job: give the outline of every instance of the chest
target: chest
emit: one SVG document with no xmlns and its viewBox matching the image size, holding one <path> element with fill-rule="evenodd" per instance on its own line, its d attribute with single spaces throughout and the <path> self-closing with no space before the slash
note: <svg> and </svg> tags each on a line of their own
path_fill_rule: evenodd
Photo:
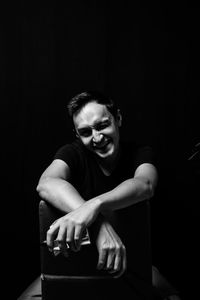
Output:
<svg viewBox="0 0 200 300">
<path fill-rule="evenodd" d="M 77 170 L 76 179 L 78 183 L 76 187 L 81 195 L 82 195 L 84 199 L 90 199 L 96 196 L 109 191 L 114 188 L 123 181 L 133 176 L 133 166 L 131 162 L 127 163 L 125 159 L 121 159 L 115 169 L 111 173 L 107 172 L 100 167 L 97 162 L 93 159 L 89 157 L 89 158 L 85 159 L 84 163 L 81 168 L 81 169 Z"/>
</svg>

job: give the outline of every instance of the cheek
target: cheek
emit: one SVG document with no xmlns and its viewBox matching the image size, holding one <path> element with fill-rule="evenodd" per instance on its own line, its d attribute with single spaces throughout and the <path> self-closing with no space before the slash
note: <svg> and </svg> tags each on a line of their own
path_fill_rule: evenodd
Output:
<svg viewBox="0 0 200 300">
<path fill-rule="evenodd" d="M 116 143 L 117 142 L 119 141 L 119 134 L 116 130 L 113 134 L 113 139 Z"/>
<path fill-rule="evenodd" d="M 110 135 L 116 139 L 118 136 L 118 130 L 115 128 L 111 128 L 109 134 L 110 132 Z"/>
<path fill-rule="evenodd" d="M 112 136 L 116 135 L 115 134 L 115 129 L 113 127 L 109 127 L 103 131 L 102 130 L 102 134 Z"/>
</svg>

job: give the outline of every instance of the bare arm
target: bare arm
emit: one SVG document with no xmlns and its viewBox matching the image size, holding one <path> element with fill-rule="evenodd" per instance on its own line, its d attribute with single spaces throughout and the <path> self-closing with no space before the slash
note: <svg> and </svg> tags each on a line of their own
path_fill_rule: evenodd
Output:
<svg viewBox="0 0 200 300">
<path fill-rule="evenodd" d="M 96 203 L 97 214 L 107 210 L 114 210 L 126 207 L 152 197 L 156 186 L 158 177 L 156 168 L 151 164 L 146 163 L 139 166 L 136 171 L 133 178 L 128 179 L 120 184 L 112 190 L 106 193 L 99 195 L 89 201 L 94 203 Z M 37 190 L 42 198 L 61 210 L 66 213 L 78 208 L 80 206 L 85 203 L 85 201 L 74 187 L 67 181 L 70 177 L 70 170 L 67 164 L 63 161 L 58 159 L 53 161 L 51 165 L 47 168 L 40 178 Z"/>
<path fill-rule="evenodd" d="M 54 160 L 50 166 L 45 171 L 42 175 L 37 186 L 37 190 L 41 198 L 45 200 L 64 212 L 68 213 L 75 210 L 85 203 L 84 199 L 80 195 L 76 189 L 67 181 L 70 177 L 70 170 L 67 164 L 61 160 Z M 120 238 L 110 224 L 101 216 L 99 216 L 98 221 L 95 226 L 96 230 L 96 243 L 99 254 L 99 256 L 97 268 L 100 269 L 104 268 L 111 272 L 117 272 L 121 269 L 120 275 L 126 270 L 126 253 L 125 248 Z M 80 243 L 74 243 L 73 232 L 73 226 L 71 226 L 69 222 L 66 227 L 65 219 L 69 216 L 67 215 L 57 220 L 57 222 L 47 231 L 47 245 L 52 248 L 54 239 L 60 241 L 62 246 L 65 239 L 70 244 L 72 250 L 76 250 L 80 249 Z M 79 226 L 74 233 L 79 233 L 81 236 L 82 227 Z M 67 236 L 65 236 L 64 231 L 65 233 L 67 227 Z M 87 212 L 87 207 L 84 208 Z"/>
<path fill-rule="evenodd" d="M 100 212 L 108 210 L 114 210 L 124 208 L 150 198 L 154 195 L 155 188 L 157 184 L 158 176 L 156 168 L 152 164 L 144 163 L 137 168 L 135 172 L 134 177 L 127 180 L 123 182 L 116 187 L 112 190 L 96 197 L 92 201 L 99 201 L 99 208 Z"/>
<path fill-rule="evenodd" d="M 37 191 L 41 198 L 45 200 L 63 212 L 67 213 L 77 208 L 85 202 L 85 201 L 74 187 L 68 181 L 70 177 L 70 169 L 68 165 L 62 160 L 56 159 L 51 164 L 44 172 L 40 178 L 39 182 L 37 186 Z"/>
<path fill-rule="evenodd" d="M 112 190 L 90 200 L 85 201 L 78 192 L 68 181 L 70 177 L 70 170 L 66 163 L 61 160 L 54 160 L 41 176 L 37 189 L 41 197 L 67 214 L 59 219 L 47 232 L 47 243 L 50 248 L 53 246 L 53 241 L 56 239 L 62 243 L 66 240 L 68 244 L 75 245 L 71 248 L 80 249 L 80 243 L 83 230 L 92 224 L 101 213 L 103 214 L 113 210 L 129 206 L 152 197 L 157 181 L 157 172 L 154 166 L 150 164 L 143 164 L 138 167 L 133 177 L 123 182 Z M 96 241 L 99 254 L 98 268 L 104 267 L 109 270 L 118 271 L 126 260 L 125 248 L 121 241 L 110 224 L 103 221 L 99 227 Z M 115 267 L 110 269 L 110 265 Z M 115 260 L 115 263 L 110 263 Z M 125 268 L 123 267 L 123 273 Z M 113 246 L 115 250 L 113 251 Z"/>
<path fill-rule="evenodd" d="M 69 244 L 72 241 L 77 240 L 80 245 L 81 235 L 84 229 L 90 226 L 96 219 L 99 214 L 106 214 L 114 210 L 126 207 L 148 199 L 153 196 L 155 187 L 157 182 L 157 172 L 155 167 L 151 164 L 146 163 L 139 166 L 136 171 L 133 178 L 128 179 L 120 184 L 112 190 L 106 193 L 100 195 L 85 202 L 78 207 L 67 215 L 63 217 L 62 221 L 62 225 L 63 229 L 59 232 L 60 224 L 54 227 L 50 233 L 59 231 L 58 237 L 62 240 L 67 231 L 67 240 Z"/>
<path fill-rule="evenodd" d="M 70 170 L 67 164 L 61 160 L 54 160 L 52 164 L 48 167 L 41 177 L 37 189 L 41 197 L 56 207 L 65 212 L 69 212 L 65 217 L 65 227 L 74 228 L 70 230 L 75 232 L 75 228 L 78 228 L 76 240 L 81 238 L 81 234 L 84 229 L 92 224 L 100 213 L 104 215 L 108 212 L 111 211 L 129 206 L 139 202 L 143 201 L 152 197 L 156 186 L 158 177 L 156 168 L 152 164 L 146 163 L 139 166 L 136 170 L 133 178 L 128 179 L 120 184 L 112 190 L 89 200 L 85 201 L 74 187 L 67 181 L 70 177 Z M 68 231 L 69 235 L 68 237 L 69 241 L 73 239 L 73 234 Z"/>
</svg>

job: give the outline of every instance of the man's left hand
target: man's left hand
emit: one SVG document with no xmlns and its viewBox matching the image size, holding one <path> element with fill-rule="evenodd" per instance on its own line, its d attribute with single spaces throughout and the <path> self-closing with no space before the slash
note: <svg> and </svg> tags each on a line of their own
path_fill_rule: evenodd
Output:
<svg viewBox="0 0 200 300">
<path fill-rule="evenodd" d="M 81 241 L 84 230 L 90 226 L 95 220 L 99 212 L 99 200 L 90 200 L 87 201 L 75 210 L 71 212 L 60 218 L 50 226 L 50 228 L 47 232 L 47 245 L 51 251 L 53 249 L 53 245 L 55 240 L 60 244 L 61 250 L 66 248 L 66 242 L 72 251 L 79 251 L 81 246 Z"/>
</svg>

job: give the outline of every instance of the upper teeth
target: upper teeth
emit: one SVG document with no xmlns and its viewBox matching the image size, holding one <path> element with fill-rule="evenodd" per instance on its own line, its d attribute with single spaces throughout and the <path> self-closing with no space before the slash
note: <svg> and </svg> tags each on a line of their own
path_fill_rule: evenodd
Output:
<svg viewBox="0 0 200 300">
<path fill-rule="evenodd" d="M 100 149 L 105 147 L 108 143 L 108 142 L 103 143 L 105 144 L 99 145 L 97 145 L 94 147 Z"/>
</svg>

